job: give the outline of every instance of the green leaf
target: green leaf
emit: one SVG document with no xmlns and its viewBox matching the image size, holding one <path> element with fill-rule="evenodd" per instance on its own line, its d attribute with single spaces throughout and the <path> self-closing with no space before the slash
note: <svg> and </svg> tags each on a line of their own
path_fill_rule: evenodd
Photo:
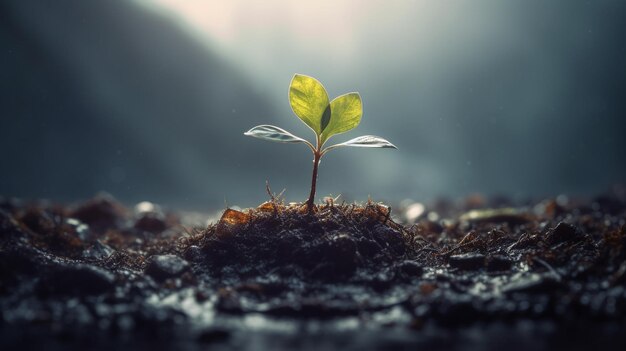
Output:
<svg viewBox="0 0 626 351">
<path fill-rule="evenodd" d="M 349 93 L 340 96 L 334 99 L 330 103 L 330 119 L 327 126 L 323 131 L 321 137 L 321 144 L 325 143 L 328 139 L 334 135 L 346 132 L 353 129 L 359 125 L 363 111 L 361 98 L 358 93 Z"/>
<path fill-rule="evenodd" d="M 260 125 L 255 127 L 244 133 L 244 135 L 250 136 L 261 139 L 266 140 L 277 142 L 288 143 L 305 143 L 309 144 L 309 142 L 303 139 L 292 134 L 281 128 L 275 126 L 269 125 Z"/>
<path fill-rule="evenodd" d="M 330 150 L 335 148 L 347 146 L 354 147 L 377 148 L 392 148 L 397 149 L 397 147 L 385 139 L 377 136 L 369 135 L 365 135 L 347 141 L 343 143 L 337 144 L 327 147 L 324 151 L 324 153 Z"/>
<path fill-rule="evenodd" d="M 313 77 L 297 74 L 292 79 L 289 90 L 289 99 L 292 110 L 298 117 L 318 135 L 320 135 L 324 129 L 322 125 L 323 116 L 329 105 L 329 100 L 327 92 L 321 83 Z"/>
</svg>

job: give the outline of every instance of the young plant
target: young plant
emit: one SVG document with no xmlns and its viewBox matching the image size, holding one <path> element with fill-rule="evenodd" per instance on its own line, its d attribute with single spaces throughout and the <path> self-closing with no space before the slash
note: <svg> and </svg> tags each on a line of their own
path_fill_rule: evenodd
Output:
<svg viewBox="0 0 626 351">
<path fill-rule="evenodd" d="M 308 141 L 292 134 L 281 128 L 270 125 L 259 125 L 249 130 L 245 135 L 271 141 L 286 143 L 305 143 L 313 153 L 313 170 L 310 194 L 306 204 L 309 212 L 313 212 L 318 169 L 321 158 L 330 150 L 345 146 L 375 148 L 396 148 L 392 143 L 380 137 L 371 135 L 360 136 L 342 143 L 324 147 L 325 143 L 333 136 L 352 130 L 359 125 L 363 113 L 361 97 L 358 93 L 354 92 L 341 95 L 330 101 L 323 85 L 316 79 L 305 75 L 295 74 L 289 86 L 289 101 L 293 111 L 316 135 L 315 145 Z"/>
</svg>

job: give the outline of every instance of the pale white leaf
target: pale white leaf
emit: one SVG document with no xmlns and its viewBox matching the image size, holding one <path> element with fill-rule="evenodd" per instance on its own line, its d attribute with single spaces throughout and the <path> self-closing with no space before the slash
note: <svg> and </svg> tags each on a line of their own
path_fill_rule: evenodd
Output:
<svg viewBox="0 0 626 351">
<path fill-rule="evenodd" d="M 308 143 L 307 141 L 301 138 L 296 136 L 281 128 L 275 126 L 269 125 L 260 125 L 255 127 L 244 133 L 244 135 L 250 136 L 261 139 L 266 140 L 277 142 L 288 143 Z"/>
<path fill-rule="evenodd" d="M 347 141 L 342 143 L 336 144 L 328 147 L 323 151 L 326 152 L 335 148 L 347 146 L 353 147 L 376 148 L 392 148 L 397 149 L 397 147 L 385 139 L 377 136 L 369 135 L 365 135 Z"/>
</svg>

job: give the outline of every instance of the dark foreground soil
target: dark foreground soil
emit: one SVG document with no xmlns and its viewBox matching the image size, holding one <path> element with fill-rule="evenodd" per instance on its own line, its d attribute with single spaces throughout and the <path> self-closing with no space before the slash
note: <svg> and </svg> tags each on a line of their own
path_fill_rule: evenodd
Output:
<svg viewBox="0 0 626 351">
<path fill-rule="evenodd" d="M 218 222 L 197 230 L 184 225 L 184 218 L 145 203 L 132 211 L 105 196 L 72 207 L 2 200 L 0 204 L 0 342 L 2 349 L 142 349 L 172 347 L 184 350 L 207 349 L 281 350 L 445 349 L 522 350 L 599 347 L 626 350 L 626 202 L 621 192 L 585 201 L 576 201 L 563 197 L 515 206 L 501 200 L 488 202 L 476 196 L 460 204 L 440 202 L 424 208 L 414 204 L 393 214 L 387 206 L 371 202 L 362 206 L 327 203 L 310 215 L 299 205 L 284 205 L 275 199 L 249 211 L 226 210 Z"/>
</svg>

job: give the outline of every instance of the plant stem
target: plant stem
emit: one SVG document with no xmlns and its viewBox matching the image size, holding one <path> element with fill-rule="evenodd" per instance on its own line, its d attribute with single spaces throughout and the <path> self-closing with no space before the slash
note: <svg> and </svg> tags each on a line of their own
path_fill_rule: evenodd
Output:
<svg viewBox="0 0 626 351">
<path fill-rule="evenodd" d="M 318 149 L 315 153 L 314 151 L 313 170 L 311 184 L 311 189 L 309 197 L 306 204 L 307 204 L 307 208 L 309 213 L 313 212 L 314 203 L 316 190 L 316 185 L 319 162 L 321 157 L 321 153 Z"/>
</svg>

